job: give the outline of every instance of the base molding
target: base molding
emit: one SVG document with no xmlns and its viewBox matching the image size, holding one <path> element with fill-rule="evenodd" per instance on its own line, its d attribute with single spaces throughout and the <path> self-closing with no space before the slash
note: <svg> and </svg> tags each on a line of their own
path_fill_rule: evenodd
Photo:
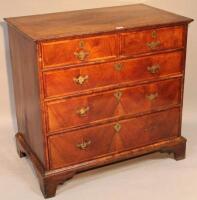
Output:
<svg viewBox="0 0 197 200">
<path fill-rule="evenodd" d="M 71 166 L 55 170 L 51 170 L 47 171 L 37 157 L 33 152 L 26 141 L 22 133 L 17 133 L 15 137 L 16 137 L 16 144 L 18 153 L 20 158 L 27 156 L 32 162 L 37 175 L 39 180 L 41 190 L 45 198 L 55 197 L 57 186 L 72 178 L 75 174 L 80 172 L 99 167 L 129 159 L 155 152 L 168 153 L 173 153 L 175 160 L 180 160 L 185 158 L 186 144 L 186 139 L 182 136 L 153 144 L 123 152 L 116 154 L 103 157 Z"/>
</svg>

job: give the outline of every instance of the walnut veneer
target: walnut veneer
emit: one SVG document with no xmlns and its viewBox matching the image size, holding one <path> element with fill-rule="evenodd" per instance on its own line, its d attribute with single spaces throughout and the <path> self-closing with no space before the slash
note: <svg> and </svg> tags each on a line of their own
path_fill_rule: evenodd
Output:
<svg viewBox="0 0 197 200">
<path fill-rule="evenodd" d="M 55 195 L 57 186 L 70 178 L 75 174 L 82 171 L 120 161 L 156 151 L 174 153 L 176 161 L 185 157 L 186 139 L 181 136 L 181 126 L 187 35 L 187 28 L 192 19 L 177 15 L 142 4 L 96 9 L 11 18 L 7 18 L 14 83 L 18 129 L 16 136 L 17 149 L 20 157 L 27 155 L 31 160 L 39 179 L 41 189 L 45 197 L 51 197 Z"/>
</svg>

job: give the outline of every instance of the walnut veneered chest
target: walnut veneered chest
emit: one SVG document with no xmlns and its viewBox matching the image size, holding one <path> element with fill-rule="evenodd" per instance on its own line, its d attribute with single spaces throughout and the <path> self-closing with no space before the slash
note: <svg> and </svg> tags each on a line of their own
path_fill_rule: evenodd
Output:
<svg viewBox="0 0 197 200">
<path fill-rule="evenodd" d="M 134 157 L 157 151 L 174 153 L 176 160 L 184 158 L 186 141 L 181 135 L 181 122 L 183 99 L 184 80 L 187 34 L 188 24 L 193 20 L 188 18 L 157 9 L 143 4 L 132 5 L 49 14 L 23 17 L 7 18 L 13 74 L 16 103 L 16 109 L 18 124 L 18 132 L 16 136 L 17 148 L 20 157 L 28 155 L 32 161 L 40 182 L 41 189 L 45 197 L 51 197 L 55 195 L 57 186 L 77 173 L 89 169 Z"/>
</svg>

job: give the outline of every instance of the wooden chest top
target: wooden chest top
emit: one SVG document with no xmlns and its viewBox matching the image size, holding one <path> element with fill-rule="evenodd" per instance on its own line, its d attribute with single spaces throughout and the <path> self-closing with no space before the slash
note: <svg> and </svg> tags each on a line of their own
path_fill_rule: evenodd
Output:
<svg viewBox="0 0 197 200">
<path fill-rule="evenodd" d="M 131 5 L 121 6 L 102 8 L 91 9 L 76 11 L 64 12 L 48 14 L 9 18 L 5 19 L 9 24 L 25 34 L 27 36 L 36 41 L 52 39 L 67 37 L 73 37 L 81 35 L 89 35 L 101 33 L 105 33 L 114 32 L 118 30 L 123 30 L 136 29 L 144 27 L 161 26 L 166 26 L 170 24 L 176 24 L 188 23 L 192 21 L 192 19 L 188 18 L 168 12 L 155 8 L 142 4 L 137 4 L 135 5 Z"/>
</svg>

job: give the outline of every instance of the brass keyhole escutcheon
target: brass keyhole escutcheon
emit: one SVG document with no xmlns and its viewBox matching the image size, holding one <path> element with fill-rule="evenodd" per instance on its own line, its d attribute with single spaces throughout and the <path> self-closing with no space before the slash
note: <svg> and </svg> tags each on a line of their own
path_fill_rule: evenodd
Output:
<svg viewBox="0 0 197 200">
<path fill-rule="evenodd" d="M 79 47 L 82 48 L 86 47 L 85 46 L 85 41 L 83 40 L 82 39 L 79 43 Z"/>
<path fill-rule="evenodd" d="M 157 38 L 157 32 L 156 31 L 152 31 L 151 35 L 153 39 Z"/>
<path fill-rule="evenodd" d="M 119 72 L 122 71 L 123 67 L 123 64 L 121 63 L 116 63 L 114 67 L 115 67 L 115 70 Z"/>
<path fill-rule="evenodd" d="M 120 91 L 118 91 L 114 93 L 114 97 L 116 98 L 117 102 L 119 102 L 122 96 L 122 92 Z"/>
<path fill-rule="evenodd" d="M 115 129 L 116 133 L 119 133 L 121 129 L 121 124 L 120 123 L 116 123 L 114 126 L 114 131 Z"/>
</svg>

